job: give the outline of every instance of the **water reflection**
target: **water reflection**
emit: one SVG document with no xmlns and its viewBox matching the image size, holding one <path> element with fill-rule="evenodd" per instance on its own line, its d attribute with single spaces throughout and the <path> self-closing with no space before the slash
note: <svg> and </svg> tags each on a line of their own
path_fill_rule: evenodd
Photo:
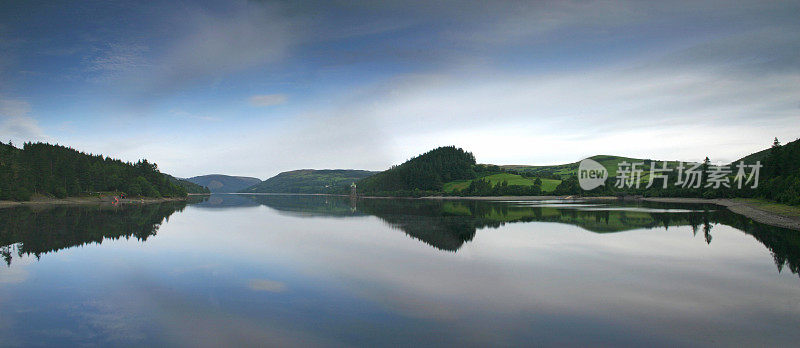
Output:
<svg viewBox="0 0 800 348">
<path fill-rule="evenodd" d="M 145 241 L 156 234 L 162 222 L 167 221 L 174 212 L 183 210 L 187 203 L 182 201 L 158 204 L 113 206 L 60 206 L 38 207 L 18 207 L 0 210 L 0 253 L 9 267 L 13 258 L 25 255 L 33 255 L 38 259 L 43 254 L 77 246 L 94 243 L 100 244 L 105 239 L 135 238 L 141 241 Z"/>
<path fill-rule="evenodd" d="M 714 223 L 728 225 L 752 236 L 770 250 L 779 271 L 787 268 L 793 273 L 800 274 L 800 232 L 756 223 L 750 219 L 714 205 L 683 205 L 671 203 L 637 202 L 591 203 L 557 205 L 550 201 L 540 205 L 535 202 L 500 202 L 465 200 L 353 199 L 346 197 L 324 196 L 303 196 L 259 195 L 249 197 L 254 201 L 284 213 L 302 216 L 346 216 L 369 215 L 376 216 L 410 236 L 440 250 L 455 251 L 474 238 L 478 229 L 497 228 L 507 223 L 528 222 L 548 222 L 574 225 L 595 233 L 614 233 L 632 230 L 691 226 L 694 235 L 701 234 L 708 245 L 713 241 L 712 231 Z"/>
<path fill-rule="evenodd" d="M 255 202 L 251 197 L 241 195 L 223 194 L 214 194 L 216 195 L 204 196 L 192 196 L 189 202 L 195 207 L 201 208 L 216 209 L 233 208 L 252 207 L 259 206 L 259 203 Z"/>
<path fill-rule="evenodd" d="M 0 210 L 0 242 L 13 262 L 0 270 L 0 335 L 5 345 L 200 346 L 311 346 L 447 346 L 598 345 L 761 345 L 786 346 L 798 340 L 798 278 L 789 272 L 777 273 L 773 265 L 798 273 L 798 232 L 769 228 L 714 206 L 585 202 L 510 202 L 403 200 L 352 200 L 347 197 L 259 195 L 213 195 L 190 202 L 147 206 L 24 208 Z M 103 242 L 87 248 L 73 247 Z"/>
<path fill-rule="evenodd" d="M 712 229 L 715 224 L 728 225 L 752 236 L 771 251 L 779 272 L 785 268 L 796 274 L 800 274 L 800 236 L 797 232 L 757 223 L 745 217 L 712 205 L 678 205 L 670 203 L 606 203 L 576 202 L 560 205 L 553 202 L 502 202 L 459 200 L 353 199 L 348 197 L 304 195 L 212 195 L 195 198 L 188 203 L 199 208 L 233 208 L 266 206 L 288 216 L 305 217 L 338 217 L 375 216 L 411 237 L 440 250 L 455 252 L 475 237 L 477 230 L 487 228 L 497 228 L 508 223 L 531 222 L 548 222 L 574 225 L 594 233 L 614 233 L 632 230 L 690 226 L 695 236 L 700 234 L 709 245 L 713 241 Z M 113 207 L 70 206 L 0 209 L 0 253 L 8 266 L 15 256 L 34 255 L 38 258 L 43 254 L 90 243 L 102 243 L 103 239 L 135 238 L 143 242 L 156 234 L 161 223 L 168 220 L 170 215 L 183 210 L 187 202 Z"/>
</svg>

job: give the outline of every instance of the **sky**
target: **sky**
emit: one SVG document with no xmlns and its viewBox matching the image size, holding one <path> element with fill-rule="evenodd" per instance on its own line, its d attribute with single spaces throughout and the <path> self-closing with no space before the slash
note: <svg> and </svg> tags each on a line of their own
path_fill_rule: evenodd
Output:
<svg viewBox="0 0 800 348">
<path fill-rule="evenodd" d="M 456 145 L 474 153 L 479 163 L 544 165 L 574 162 L 598 154 L 669 160 L 728 162 L 770 146 L 775 136 L 785 143 L 800 138 L 800 1 L 321 1 L 86 1 L 64 2 L 8 0 L 0 2 L 0 142 L 44 141 L 130 161 L 144 158 L 157 163 L 162 171 L 182 178 L 213 173 L 267 178 L 285 170 L 342 168 L 382 170 L 438 146 Z"/>
</svg>

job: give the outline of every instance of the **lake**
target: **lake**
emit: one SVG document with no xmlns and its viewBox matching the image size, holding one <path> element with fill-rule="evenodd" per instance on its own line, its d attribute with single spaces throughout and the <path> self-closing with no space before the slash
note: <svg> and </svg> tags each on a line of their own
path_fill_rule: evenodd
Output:
<svg viewBox="0 0 800 348">
<path fill-rule="evenodd" d="M 0 243 L 4 263 L 0 269 L 0 345 L 223 346 L 259 345 L 282 346 L 597 346 L 641 345 L 668 346 L 795 346 L 800 339 L 800 232 L 760 225 L 717 206 L 577 201 L 456 201 L 269 195 L 215 195 L 190 202 L 124 206 L 24 207 L 0 209 Z"/>
</svg>

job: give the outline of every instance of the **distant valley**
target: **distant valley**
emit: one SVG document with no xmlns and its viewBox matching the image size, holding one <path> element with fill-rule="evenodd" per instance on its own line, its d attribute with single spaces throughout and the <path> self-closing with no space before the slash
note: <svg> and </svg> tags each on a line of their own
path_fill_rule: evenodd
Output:
<svg viewBox="0 0 800 348">
<path fill-rule="evenodd" d="M 211 193 L 234 193 L 257 184 L 262 183 L 260 179 L 251 177 L 235 176 L 212 174 L 192 177 L 185 180 L 198 185 L 206 187 L 210 190 Z"/>
</svg>

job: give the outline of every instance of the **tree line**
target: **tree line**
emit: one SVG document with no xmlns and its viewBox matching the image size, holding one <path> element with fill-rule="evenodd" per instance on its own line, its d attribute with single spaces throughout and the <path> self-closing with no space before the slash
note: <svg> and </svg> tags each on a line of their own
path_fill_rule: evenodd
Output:
<svg viewBox="0 0 800 348">
<path fill-rule="evenodd" d="M 542 182 L 540 178 L 535 178 L 533 185 L 510 185 L 506 179 L 493 185 L 489 180 L 483 179 L 472 180 L 469 186 L 460 190 L 455 190 L 452 194 L 456 196 L 537 196 L 542 194 Z"/>
<path fill-rule="evenodd" d="M 800 205 L 800 140 L 796 140 L 787 144 L 782 146 L 776 137 L 773 145 L 764 161 L 763 174 L 764 178 L 758 189 L 758 193 L 761 197 L 788 204 L 796 205 Z"/>
<path fill-rule="evenodd" d="M 637 195 L 656 197 L 741 198 L 755 197 L 767 199 L 787 204 L 800 205 L 800 139 L 782 146 L 776 138 L 773 145 L 761 162 L 763 166 L 760 171 L 758 188 L 751 188 L 749 183 L 740 189 L 731 183 L 731 187 L 705 187 L 711 176 L 711 162 L 708 158 L 700 165 L 699 188 L 674 185 L 679 180 L 677 169 L 666 173 L 668 185 L 663 189 L 661 179 L 657 179 L 652 187 L 646 189 L 646 183 L 638 187 L 616 187 L 616 177 L 608 177 L 604 185 L 590 191 L 581 190 L 576 174 L 563 177 L 553 172 L 509 169 L 493 165 L 476 164 L 474 155 L 454 146 L 437 148 L 399 165 L 358 182 L 358 194 L 396 196 L 444 195 L 443 188 L 444 183 L 457 180 L 471 180 L 469 187 L 454 191 L 453 195 L 464 196 L 541 195 L 541 178 L 555 178 L 563 179 L 553 192 L 547 193 L 554 195 L 618 196 Z M 534 185 L 510 185 L 506 182 L 493 183 L 485 179 L 472 180 L 498 173 L 516 174 L 537 181 Z M 737 162 L 731 164 L 731 169 L 736 170 Z"/>
<path fill-rule="evenodd" d="M 141 160 L 135 163 L 125 162 L 100 155 L 87 154 L 65 146 L 27 142 L 20 148 L 0 142 L 0 200 L 14 200 L 21 201 L 28 200 L 35 194 L 61 198 L 84 195 L 94 192 L 121 192 L 133 197 L 183 197 L 187 195 L 187 189 L 171 181 L 169 176 L 159 172 L 157 165 L 146 160 Z"/>
</svg>

